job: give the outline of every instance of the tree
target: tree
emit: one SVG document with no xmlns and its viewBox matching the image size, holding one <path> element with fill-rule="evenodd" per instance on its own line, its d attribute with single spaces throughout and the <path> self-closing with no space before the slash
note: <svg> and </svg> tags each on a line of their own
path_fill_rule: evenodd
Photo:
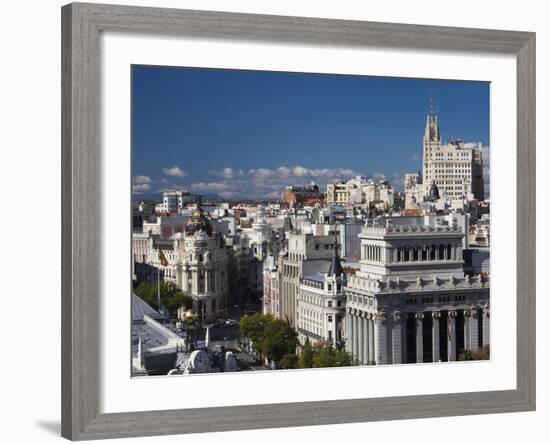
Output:
<svg viewBox="0 0 550 444">
<path fill-rule="evenodd" d="M 331 343 L 319 342 L 313 349 L 312 367 L 317 368 L 338 367 L 351 366 L 355 365 L 352 355 L 342 350 L 335 349 Z"/>
<path fill-rule="evenodd" d="M 269 314 L 256 313 L 252 316 L 244 316 L 239 320 L 239 325 L 241 336 L 249 339 L 252 343 L 253 349 L 273 361 L 279 366 L 286 355 L 295 355 L 298 343 L 297 334 L 290 326 L 287 322 L 275 318 Z M 285 360 L 285 365 L 297 365 L 297 359 L 287 356 Z"/>
<path fill-rule="evenodd" d="M 281 360 L 279 365 L 281 369 L 294 369 L 299 368 L 299 360 L 297 355 L 293 353 L 293 354 L 285 354 Z"/>
<path fill-rule="evenodd" d="M 290 354 L 295 354 L 298 343 L 297 334 L 295 330 L 287 323 L 279 319 L 270 318 L 265 328 L 263 341 L 261 347 L 262 353 L 279 365 L 284 356 Z"/>
<path fill-rule="evenodd" d="M 265 337 L 267 325 L 275 319 L 271 315 L 259 313 L 256 313 L 251 316 L 246 315 L 241 318 L 239 322 L 239 325 L 241 336 L 245 337 L 251 340 L 253 345 L 254 350 L 260 353 L 262 352 L 262 347 Z"/>
<path fill-rule="evenodd" d="M 162 305 L 166 306 L 170 313 L 173 314 L 181 307 L 187 308 L 191 308 L 192 304 L 192 298 L 179 289 L 173 282 L 160 282 L 160 301 Z M 145 282 L 142 283 L 134 289 L 134 293 L 151 306 L 158 309 L 158 289 L 159 287 L 157 283 L 151 283 Z"/>
<path fill-rule="evenodd" d="M 311 345 L 307 339 L 305 344 L 301 349 L 299 360 L 299 368 L 312 368 L 313 366 L 313 349 Z"/>
</svg>

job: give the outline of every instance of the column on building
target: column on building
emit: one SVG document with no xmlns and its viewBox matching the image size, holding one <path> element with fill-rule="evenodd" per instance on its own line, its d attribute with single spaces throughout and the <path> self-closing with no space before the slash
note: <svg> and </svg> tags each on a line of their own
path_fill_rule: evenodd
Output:
<svg viewBox="0 0 550 444">
<path fill-rule="evenodd" d="M 417 363 L 423 363 L 423 324 L 424 312 L 419 312 L 415 314 L 416 326 L 416 359 Z"/>
<path fill-rule="evenodd" d="M 483 308 L 482 319 L 482 344 L 485 348 L 485 346 L 490 346 L 490 309 L 488 305 L 487 306 Z"/>
<path fill-rule="evenodd" d="M 363 352 L 364 346 L 364 337 L 365 335 L 363 319 L 363 312 L 359 310 L 357 318 L 358 326 L 358 341 L 357 360 L 358 358 L 360 364 L 364 364 L 364 356 Z"/>
<path fill-rule="evenodd" d="M 402 347 L 402 341 L 403 333 L 402 335 L 403 323 L 401 312 L 397 311 L 393 313 L 392 338 L 392 345 L 391 353 L 392 351 L 391 360 L 392 364 L 400 364 L 403 362 Z"/>
<path fill-rule="evenodd" d="M 388 364 L 387 337 L 387 328 L 385 314 L 381 313 L 376 316 L 374 328 L 375 336 L 376 363 L 378 365 L 383 365 Z"/>
<path fill-rule="evenodd" d="M 374 315 L 370 314 L 367 319 L 368 331 L 369 346 L 368 347 L 368 362 L 373 363 L 375 362 L 375 346 L 374 319 Z"/>
<path fill-rule="evenodd" d="M 178 266 L 178 275 L 180 275 L 180 288 L 185 292 L 189 291 L 188 290 L 188 275 L 187 266 L 183 267 L 179 265 Z"/>
<path fill-rule="evenodd" d="M 352 311 L 351 307 L 348 311 L 346 320 L 347 326 L 347 335 L 346 348 L 347 352 L 352 354 L 353 356 L 353 338 L 354 334 L 353 327 L 353 322 Z"/>
<path fill-rule="evenodd" d="M 353 350 L 352 352 L 354 359 L 358 359 L 358 342 L 359 336 L 358 325 L 358 321 L 357 310 L 354 310 L 352 320 L 353 318 L 353 329 L 354 333 L 353 340 Z"/>
<path fill-rule="evenodd" d="M 464 350 L 470 350 L 470 322 L 469 311 L 467 310 L 463 310 L 463 333 L 462 331 L 464 342 Z"/>
<path fill-rule="evenodd" d="M 477 320 L 478 312 L 478 308 L 473 308 L 469 310 L 465 310 L 465 330 L 467 330 L 467 336 L 468 342 L 465 342 L 465 346 L 466 350 L 473 350 L 478 348 L 478 340 L 479 336 L 478 327 L 478 318 Z"/>
<path fill-rule="evenodd" d="M 407 320 L 408 314 L 406 313 L 402 313 L 401 316 L 401 336 L 402 358 L 402 363 L 407 363 Z"/>
<path fill-rule="evenodd" d="M 456 323 L 457 311 L 449 311 L 447 317 L 448 327 L 447 339 L 448 343 L 447 347 L 448 355 L 448 361 L 456 361 L 457 357 L 456 356 Z"/>
<path fill-rule="evenodd" d="M 440 362 L 440 323 L 441 313 L 435 310 L 432 314 L 432 342 L 433 358 L 433 362 Z"/>
<path fill-rule="evenodd" d="M 194 295 L 197 295 L 198 293 L 198 276 L 197 269 L 193 269 L 191 270 L 192 274 L 192 291 Z"/>
<path fill-rule="evenodd" d="M 363 360 L 363 364 L 367 365 L 369 362 L 368 354 L 369 338 L 368 319 L 369 315 L 367 312 L 363 312 L 363 316 L 361 320 L 362 322 L 364 335 L 363 333 L 363 347 L 362 352 Z"/>
</svg>

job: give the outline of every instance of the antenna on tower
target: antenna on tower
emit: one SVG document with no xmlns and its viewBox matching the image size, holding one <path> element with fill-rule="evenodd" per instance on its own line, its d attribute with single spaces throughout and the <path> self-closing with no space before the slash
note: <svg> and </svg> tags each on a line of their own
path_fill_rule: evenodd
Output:
<svg viewBox="0 0 550 444">
<path fill-rule="evenodd" d="M 433 91 L 430 91 L 430 98 L 429 113 L 431 117 L 432 115 L 432 118 L 435 114 L 434 106 Z"/>
</svg>

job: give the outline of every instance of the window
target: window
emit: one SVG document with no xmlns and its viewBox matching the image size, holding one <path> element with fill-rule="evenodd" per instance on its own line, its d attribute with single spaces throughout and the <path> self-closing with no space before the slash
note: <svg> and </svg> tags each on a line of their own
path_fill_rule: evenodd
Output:
<svg viewBox="0 0 550 444">
<path fill-rule="evenodd" d="M 328 301 L 328 307 L 332 307 L 333 305 L 333 301 Z"/>
<path fill-rule="evenodd" d="M 334 316 L 330 315 L 328 317 L 328 322 L 332 322 L 333 321 L 333 317 Z"/>
</svg>

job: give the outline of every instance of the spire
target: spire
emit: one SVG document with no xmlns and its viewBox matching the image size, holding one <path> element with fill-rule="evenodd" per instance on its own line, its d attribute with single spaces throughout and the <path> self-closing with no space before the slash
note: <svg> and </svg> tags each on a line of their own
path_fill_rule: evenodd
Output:
<svg viewBox="0 0 550 444">
<path fill-rule="evenodd" d="M 434 105 L 433 94 L 431 91 L 430 95 L 430 99 L 429 114 L 431 117 L 435 116 Z"/>
<path fill-rule="evenodd" d="M 434 100 L 431 92 L 430 97 L 429 112 L 427 118 L 425 132 L 424 141 L 425 143 L 436 142 L 440 142 L 440 137 L 438 120 L 438 116 L 435 110 Z"/>
<path fill-rule="evenodd" d="M 343 270 L 341 265 L 339 256 L 338 251 L 338 245 L 336 233 L 336 227 L 335 225 L 334 236 L 335 246 L 333 255 L 330 267 L 329 268 L 328 275 L 331 276 L 340 277 L 342 274 Z"/>
</svg>

